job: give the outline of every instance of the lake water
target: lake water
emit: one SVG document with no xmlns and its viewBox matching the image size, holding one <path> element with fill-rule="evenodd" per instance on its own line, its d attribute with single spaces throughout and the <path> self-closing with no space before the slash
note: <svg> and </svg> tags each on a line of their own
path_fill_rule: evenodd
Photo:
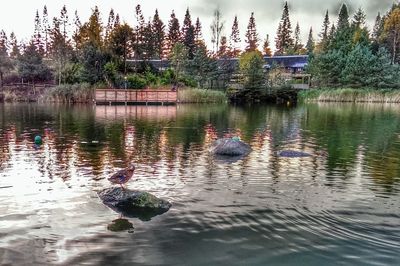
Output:
<svg viewBox="0 0 400 266">
<path fill-rule="evenodd" d="M 293 265 L 400 265 L 400 105 L 358 105 L 316 104 L 293 107 L 264 106 L 238 107 L 221 105 L 135 106 L 76 106 L 8 104 L 0 106 L 0 265 L 7 265 Z M 126 186 L 131 189 L 146 190 L 174 204 L 168 212 L 148 220 L 122 217 L 102 204 L 97 195 L 98 191 L 112 186 L 106 179 L 116 171 L 127 166 L 132 161 L 136 166 L 135 175 Z M 221 137 L 236 135 L 252 146 L 252 153 L 240 160 L 227 162 L 213 157 L 208 150 L 213 141 Z M 120 217 L 134 226 L 133 230 L 111 231 L 109 225 Z M 303 151 L 313 156 L 298 158 L 278 157 L 281 150 Z M 33 145 L 36 134 L 43 137 L 43 145 Z"/>
</svg>

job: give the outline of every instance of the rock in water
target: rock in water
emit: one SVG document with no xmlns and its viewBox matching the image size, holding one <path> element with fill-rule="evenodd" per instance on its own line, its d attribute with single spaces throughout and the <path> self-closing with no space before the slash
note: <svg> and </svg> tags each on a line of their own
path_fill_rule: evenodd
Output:
<svg viewBox="0 0 400 266">
<path fill-rule="evenodd" d="M 227 156 L 241 156 L 246 155 L 250 153 L 251 149 L 249 145 L 243 142 L 238 139 L 232 138 L 224 138 L 215 141 L 211 149 L 212 154 Z"/>
<path fill-rule="evenodd" d="M 295 151 L 291 150 L 285 150 L 278 153 L 278 156 L 282 157 L 295 158 L 309 157 L 312 155 L 304 152 Z"/>
<path fill-rule="evenodd" d="M 115 211 L 127 217 L 136 218 L 147 221 L 153 217 L 159 215 L 168 211 L 172 204 L 167 201 L 158 198 L 148 192 L 123 189 L 120 187 L 115 187 L 106 189 L 98 193 L 99 196 L 103 203 Z"/>
</svg>

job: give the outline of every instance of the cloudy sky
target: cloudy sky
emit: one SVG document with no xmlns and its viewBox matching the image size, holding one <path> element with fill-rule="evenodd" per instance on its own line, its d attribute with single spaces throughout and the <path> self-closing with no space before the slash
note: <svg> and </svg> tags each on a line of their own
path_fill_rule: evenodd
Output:
<svg viewBox="0 0 400 266">
<path fill-rule="evenodd" d="M 83 23 L 91 14 L 91 8 L 97 5 L 101 12 L 103 21 L 106 21 L 111 7 L 120 15 L 121 19 L 131 25 L 135 24 L 134 8 L 137 4 L 141 5 L 146 19 L 154 14 L 154 10 L 158 8 L 161 17 L 166 24 L 173 9 L 182 23 L 187 6 L 189 7 L 193 21 L 199 16 L 203 26 L 203 34 L 208 44 L 210 39 L 210 27 L 213 11 L 219 6 L 225 21 L 225 34 L 229 36 L 234 16 L 238 16 L 243 42 L 245 31 L 251 12 L 255 12 L 256 24 L 259 35 L 263 40 L 268 33 L 272 41 L 275 37 L 276 30 L 282 13 L 282 9 L 285 1 L 280 0 L 168 0 L 70 0 L 10 0 L 0 9 L 0 27 L 8 34 L 14 31 L 19 39 L 28 40 L 32 34 L 34 29 L 33 22 L 37 8 L 41 14 L 44 5 L 47 5 L 50 17 L 58 16 L 63 5 L 66 5 L 71 22 L 76 9 Z M 366 11 L 369 25 L 371 28 L 378 12 L 385 13 L 390 7 L 394 0 L 289 0 L 291 20 L 294 26 L 299 21 L 303 40 L 306 41 L 310 26 L 314 27 L 314 33 L 320 32 L 324 13 L 328 9 L 331 15 L 331 20 L 336 21 L 339 7 L 344 2 L 350 7 L 350 13 L 361 7 Z"/>
</svg>

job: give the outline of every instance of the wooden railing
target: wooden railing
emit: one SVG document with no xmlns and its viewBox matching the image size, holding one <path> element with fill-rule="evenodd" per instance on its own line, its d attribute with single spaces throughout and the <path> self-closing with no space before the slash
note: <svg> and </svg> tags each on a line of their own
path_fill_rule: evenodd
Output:
<svg viewBox="0 0 400 266">
<path fill-rule="evenodd" d="M 177 91 L 165 90 L 153 90 L 149 89 L 145 90 L 117 89 L 96 89 L 95 98 L 96 103 L 99 104 L 125 103 L 177 103 Z"/>
</svg>

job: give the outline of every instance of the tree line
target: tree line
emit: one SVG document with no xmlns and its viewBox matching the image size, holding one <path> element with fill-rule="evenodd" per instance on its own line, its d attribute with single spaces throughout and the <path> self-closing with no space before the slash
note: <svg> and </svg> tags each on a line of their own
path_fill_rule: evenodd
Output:
<svg viewBox="0 0 400 266">
<path fill-rule="evenodd" d="M 263 71 L 263 56 L 282 55 L 309 55 L 310 61 L 307 71 L 312 74 L 317 84 L 333 86 L 342 85 L 367 86 L 397 86 L 400 39 L 400 5 L 396 4 L 382 17 L 379 13 L 372 33 L 367 29 L 365 12 L 360 8 L 351 19 L 346 4 L 342 5 L 337 23 L 331 23 L 328 10 L 324 18 L 322 28 L 317 41 L 310 27 L 308 41 L 303 45 L 300 35 L 300 26 L 298 22 L 293 30 L 288 3 L 285 3 L 275 39 L 275 49 L 273 53 L 268 35 L 261 39 L 257 30 L 255 15 L 251 12 L 244 38 L 246 45 L 243 51 L 238 16 L 234 17 L 229 35 L 224 35 L 226 23 L 219 9 L 215 10 L 210 28 L 212 48 L 208 48 L 203 37 L 203 28 L 199 18 L 193 20 L 188 7 L 181 23 L 173 10 L 167 23 L 162 22 L 157 9 L 152 17 L 146 21 L 140 5 L 135 6 L 134 16 L 136 21 L 134 26 L 127 24 L 111 9 L 104 25 L 98 7 L 94 7 L 88 21 L 82 23 L 76 10 L 72 17 L 68 12 L 66 6 L 62 7 L 59 16 L 50 19 L 45 5 L 42 12 L 36 11 L 34 32 L 29 43 L 19 43 L 14 32 L 8 36 L 4 31 L 0 31 L 0 81 L 2 85 L 6 74 L 9 79 L 23 80 L 28 82 L 53 81 L 59 84 L 71 84 L 85 82 L 92 84 L 105 83 L 109 86 L 122 87 L 128 85 L 135 88 L 141 88 L 149 84 L 162 85 L 181 82 L 187 85 L 205 88 L 226 87 L 237 72 L 241 74 L 240 83 L 247 89 L 263 88 L 268 85 L 268 78 Z M 151 59 L 169 59 L 173 68 L 160 72 L 145 62 Z M 232 64 L 228 59 L 240 57 L 239 68 Z M 127 61 L 134 58 L 134 63 Z"/>
</svg>

